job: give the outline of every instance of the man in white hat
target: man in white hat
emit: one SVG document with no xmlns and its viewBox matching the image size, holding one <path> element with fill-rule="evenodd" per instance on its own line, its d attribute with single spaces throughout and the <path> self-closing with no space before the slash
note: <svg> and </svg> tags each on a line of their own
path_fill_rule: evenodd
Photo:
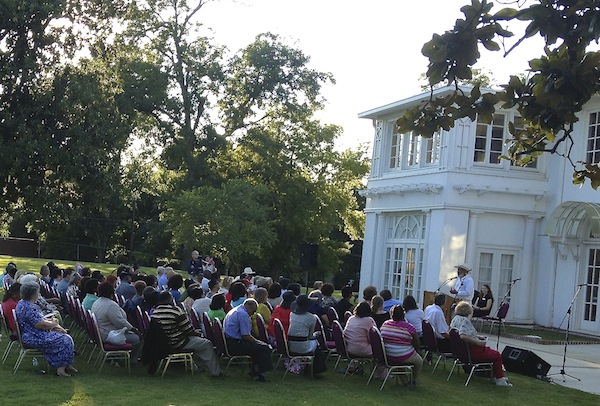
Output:
<svg viewBox="0 0 600 406">
<path fill-rule="evenodd" d="M 455 302 L 464 301 L 471 303 L 474 296 L 474 282 L 472 278 L 469 274 L 471 270 L 469 266 L 465 264 L 461 264 L 456 266 L 458 274 L 458 278 L 454 286 L 450 291 L 451 293 L 455 295 Z"/>
</svg>

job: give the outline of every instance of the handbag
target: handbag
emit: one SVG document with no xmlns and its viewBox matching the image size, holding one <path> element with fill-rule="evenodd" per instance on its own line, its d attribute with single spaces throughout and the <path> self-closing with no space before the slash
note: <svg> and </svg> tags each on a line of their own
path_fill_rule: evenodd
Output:
<svg viewBox="0 0 600 406">
<path fill-rule="evenodd" d="M 116 345 L 122 345 L 126 344 L 126 339 L 125 332 L 127 331 L 127 327 L 123 327 L 123 328 L 116 330 L 111 330 L 108 334 L 106 342 Z"/>
</svg>

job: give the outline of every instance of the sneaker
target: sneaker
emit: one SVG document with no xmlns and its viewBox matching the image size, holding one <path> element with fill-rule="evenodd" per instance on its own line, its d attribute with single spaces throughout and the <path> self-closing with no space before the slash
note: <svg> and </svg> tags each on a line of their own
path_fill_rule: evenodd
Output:
<svg viewBox="0 0 600 406">
<path fill-rule="evenodd" d="M 496 385 L 499 386 L 513 386 L 508 380 L 507 378 L 501 378 L 496 380 Z"/>
</svg>

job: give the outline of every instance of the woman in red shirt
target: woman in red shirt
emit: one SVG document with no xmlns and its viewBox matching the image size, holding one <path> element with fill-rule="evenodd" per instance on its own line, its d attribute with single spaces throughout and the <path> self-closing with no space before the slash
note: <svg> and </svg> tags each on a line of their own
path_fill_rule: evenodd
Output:
<svg viewBox="0 0 600 406">
<path fill-rule="evenodd" d="M 10 287 L 5 293 L 2 304 L 2 310 L 7 323 L 9 330 L 10 328 L 11 333 L 16 334 L 16 327 L 13 315 L 13 309 L 15 309 L 19 300 L 21 299 L 20 291 L 21 283 L 13 283 Z"/>
<path fill-rule="evenodd" d="M 287 334 L 289 327 L 290 322 L 291 304 L 296 298 L 293 292 L 287 290 L 283 295 L 283 300 L 281 304 L 274 309 L 270 319 L 268 328 L 268 332 L 271 337 L 275 337 L 274 324 L 274 320 L 279 319 L 283 326 L 286 333 Z"/>
</svg>

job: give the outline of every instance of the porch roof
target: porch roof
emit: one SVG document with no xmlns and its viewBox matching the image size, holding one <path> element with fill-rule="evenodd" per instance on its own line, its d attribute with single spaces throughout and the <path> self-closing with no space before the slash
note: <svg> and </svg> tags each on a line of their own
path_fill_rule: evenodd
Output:
<svg viewBox="0 0 600 406">
<path fill-rule="evenodd" d="M 581 241 L 591 238 L 600 238 L 600 204 L 596 203 L 569 201 L 561 204 L 553 211 L 546 226 L 546 232 L 551 238 L 563 241 L 575 239 Z"/>
</svg>

